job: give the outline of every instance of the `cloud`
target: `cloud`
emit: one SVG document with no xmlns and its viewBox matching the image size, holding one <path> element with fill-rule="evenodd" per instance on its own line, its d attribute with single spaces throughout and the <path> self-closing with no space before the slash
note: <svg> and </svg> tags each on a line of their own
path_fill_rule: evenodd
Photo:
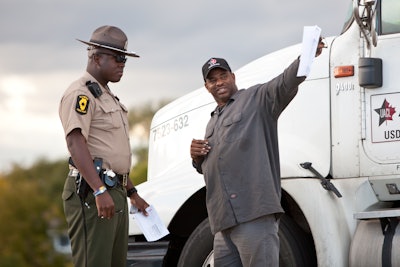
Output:
<svg viewBox="0 0 400 267">
<path fill-rule="evenodd" d="M 115 25 L 124 30 L 129 39 L 128 49 L 137 52 L 141 57 L 137 59 L 129 58 L 121 82 L 109 86 L 128 108 L 146 102 L 156 102 L 162 99 L 174 99 L 202 86 L 201 67 L 210 56 L 225 57 L 234 70 L 272 51 L 300 42 L 303 26 L 316 24 L 322 28 L 324 35 L 336 35 L 340 33 L 350 0 L 325 1 L 309 0 L 299 1 L 287 0 L 281 1 L 271 0 L 229 1 L 225 0 L 185 1 L 176 0 L 164 1 L 128 1 L 116 0 L 111 2 L 73 0 L 64 2 L 48 0 L 25 1 L 19 0 L 3 0 L 0 12 L 0 112 L 0 159 L 2 163 L 0 170 L 13 161 L 29 163 L 39 155 L 53 157 L 66 154 L 65 143 L 58 119 L 58 103 L 64 90 L 86 70 L 86 47 L 74 38 L 88 40 L 94 29 L 102 25 Z M 55 145 L 44 145 L 50 139 Z"/>
</svg>

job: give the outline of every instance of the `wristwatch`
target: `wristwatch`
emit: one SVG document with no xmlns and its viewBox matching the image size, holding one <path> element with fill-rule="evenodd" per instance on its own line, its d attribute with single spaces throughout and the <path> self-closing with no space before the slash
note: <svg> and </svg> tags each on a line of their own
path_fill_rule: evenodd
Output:
<svg viewBox="0 0 400 267">
<path fill-rule="evenodd" d="M 134 187 L 133 187 L 127 190 L 127 197 L 129 197 L 130 198 L 133 194 L 137 192 L 137 189 Z"/>
<path fill-rule="evenodd" d="M 99 189 L 94 192 L 93 193 L 93 194 L 95 197 L 102 194 L 106 191 L 107 191 L 107 188 L 104 186 L 100 186 Z"/>
</svg>

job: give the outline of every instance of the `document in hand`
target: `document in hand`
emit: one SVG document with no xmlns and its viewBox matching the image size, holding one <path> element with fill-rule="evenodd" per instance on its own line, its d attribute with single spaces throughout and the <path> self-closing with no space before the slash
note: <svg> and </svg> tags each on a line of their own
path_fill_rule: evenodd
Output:
<svg viewBox="0 0 400 267">
<path fill-rule="evenodd" d="M 162 222 L 161 219 L 155 209 L 151 204 L 146 210 L 148 214 L 148 216 L 143 215 L 143 213 L 137 211 L 135 207 L 131 205 L 131 211 L 130 211 L 139 227 L 142 231 L 147 241 L 149 242 L 158 240 L 165 236 L 169 234 L 168 230 Z"/>
<path fill-rule="evenodd" d="M 300 58 L 300 62 L 297 74 L 298 77 L 303 76 L 307 76 L 310 72 L 312 63 L 315 57 L 316 51 L 321 33 L 321 29 L 318 26 L 314 25 L 316 26 L 305 26 L 303 31 L 302 50 Z"/>
</svg>

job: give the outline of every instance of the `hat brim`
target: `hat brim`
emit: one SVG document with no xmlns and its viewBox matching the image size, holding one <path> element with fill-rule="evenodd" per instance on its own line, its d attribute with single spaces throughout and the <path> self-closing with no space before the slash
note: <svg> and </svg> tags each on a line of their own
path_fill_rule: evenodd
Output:
<svg viewBox="0 0 400 267">
<path fill-rule="evenodd" d="M 93 46 L 102 48 L 118 52 L 119 53 L 125 54 L 125 55 L 133 57 L 141 57 L 138 55 L 134 52 L 129 52 L 125 50 L 124 50 L 109 46 L 88 41 L 84 41 L 79 39 L 75 39 L 81 42 L 90 46 Z"/>
<path fill-rule="evenodd" d="M 205 74 L 204 72 L 203 74 L 204 82 L 207 79 L 208 75 L 211 71 L 212 70 L 218 68 L 225 70 L 229 72 L 231 72 L 231 69 L 227 67 L 221 65 L 218 65 L 214 66 L 206 70 Z"/>
</svg>

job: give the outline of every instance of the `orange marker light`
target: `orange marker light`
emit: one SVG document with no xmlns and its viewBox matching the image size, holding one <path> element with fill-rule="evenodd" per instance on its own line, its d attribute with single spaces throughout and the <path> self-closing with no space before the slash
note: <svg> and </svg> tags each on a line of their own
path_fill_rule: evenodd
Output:
<svg viewBox="0 0 400 267">
<path fill-rule="evenodd" d="M 350 66 L 338 66 L 334 68 L 334 76 L 335 78 L 344 77 L 354 76 L 354 66 L 352 65 L 348 65 Z"/>
</svg>

